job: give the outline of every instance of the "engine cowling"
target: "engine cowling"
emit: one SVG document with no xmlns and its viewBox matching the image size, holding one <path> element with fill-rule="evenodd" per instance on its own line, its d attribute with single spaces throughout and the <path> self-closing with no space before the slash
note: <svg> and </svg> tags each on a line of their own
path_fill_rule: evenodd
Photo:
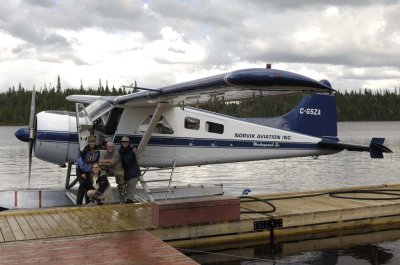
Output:
<svg viewBox="0 0 400 265">
<path fill-rule="evenodd" d="M 34 155 L 39 159 L 56 164 L 61 166 L 65 165 L 65 162 L 72 162 L 76 160 L 79 154 L 79 147 L 75 113 L 64 111 L 43 111 L 36 115 L 34 151 Z"/>
</svg>

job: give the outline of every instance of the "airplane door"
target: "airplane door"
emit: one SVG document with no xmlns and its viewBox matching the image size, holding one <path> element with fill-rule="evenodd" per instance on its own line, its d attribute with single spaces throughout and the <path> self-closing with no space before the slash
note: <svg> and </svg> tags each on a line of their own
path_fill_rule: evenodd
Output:
<svg viewBox="0 0 400 265">
<path fill-rule="evenodd" d="M 79 141 L 79 147 L 81 151 L 87 144 L 87 139 L 91 134 L 95 134 L 94 129 L 94 124 L 98 121 L 103 124 L 105 124 L 109 113 L 114 107 L 111 103 L 107 101 L 102 99 L 98 99 L 90 104 L 85 108 L 81 103 L 76 103 L 76 109 L 77 129 Z"/>
<path fill-rule="evenodd" d="M 93 128 L 93 125 L 82 103 L 76 103 L 76 115 L 77 131 L 78 135 L 79 149 L 81 150 L 88 144 L 87 141 L 88 135 L 89 137 L 92 132 Z"/>
</svg>

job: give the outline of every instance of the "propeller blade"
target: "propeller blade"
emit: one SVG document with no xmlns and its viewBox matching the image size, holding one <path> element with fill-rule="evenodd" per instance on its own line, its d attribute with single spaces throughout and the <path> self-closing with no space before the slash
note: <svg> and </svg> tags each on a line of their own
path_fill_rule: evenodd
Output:
<svg viewBox="0 0 400 265">
<path fill-rule="evenodd" d="M 35 109 L 35 86 L 33 86 L 31 101 L 31 109 L 30 114 L 29 127 L 30 131 L 32 127 L 32 130 L 34 125 Z M 30 139 L 31 137 L 31 132 L 30 134 Z M 33 134 L 32 137 L 33 139 Z"/>
<path fill-rule="evenodd" d="M 35 86 L 33 86 L 31 102 L 31 107 L 29 125 L 29 169 L 28 176 L 29 180 L 28 183 L 28 187 L 30 187 L 31 172 L 32 162 L 32 156 L 34 143 L 35 133 L 34 123 L 35 113 L 35 94 L 36 94 L 35 90 Z"/>
<path fill-rule="evenodd" d="M 30 140 L 29 143 L 29 165 L 28 180 L 28 187 L 30 187 L 31 172 L 32 162 L 32 158 L 33 144 L 33 140 Z"/>
</svg>

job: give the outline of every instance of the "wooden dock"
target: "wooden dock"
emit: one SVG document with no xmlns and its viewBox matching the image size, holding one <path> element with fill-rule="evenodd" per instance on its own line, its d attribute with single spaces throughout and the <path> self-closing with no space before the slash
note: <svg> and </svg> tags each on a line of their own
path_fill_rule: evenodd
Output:
<svg viewBox="0 0 400 265">
<path fill-rule="evenodd" d="M 183 247 L 216 244 L 249 240 L 270 239 L 271 231 L 276 238 L 296 235 L 329 232 L 342 229 L 348 229 L 388 224 L 400 224 L 400 184 L 387 186 L 359 187 L 357 191 L 388 190 L 386 194 L 375 193 L 348 192 L 357 188 L 295 193 L 259 195 L 259 199 L 266 200 L 276 206 L 276 211 L 269 213 L 271 206 L 261 201 L 242 201 L 240 205 L 242 213 L 239 221 L 230 221 L 201 224 L 160 227 L 151 224 L 151 204 L 140 204 L 112 205 L 92 207 L 67 207 L 32 210 L 20 210 L 0 212 L 0 245 L 2 249 L 10 244 L 14 246 L 14 251 L 18 252 L 17 246 L 28 244 L 38 244 L 44 240 L 63 240 L 67 238 L 88 238 L 94 236 L 110 235 L 145 230 L 156 237 L 175 247 Z M 3 259 L 6 252 L 0 251 L 0 259 Z M 337 196 L 353 198 L 341 198 L 331 197 L 332 193 Z"/>
<path fill-rule="evenodd" d="M 280 194 L 260 195 L 256 196 L 271 203 L 276 207 L 276 211 L 269 213 L 247 213 L 251 211 L 255 212 L 270 211 L 272 207 L 263 202 L 241 202 L 241 211 L 246 213 L 241 215 L 240 222 L 231 222 L 208 224 L 204 224 L 197 226 L 183 226 L 152 230 L 153 234 L 176 247 L 194 246 L 253 240 L 270 240 L 271 230 L 274 238 L 316 233 L 323 233 L 348 229 L 400 223 L 400 184 L 395 185 L 385 185 L 332 190 L 323 190 L 310 192 L 288 193 Z M 390 195 L 371 193 L 376 190 L 389 190 Z M 329 192 L 334 194 L 347 198 L 338 198 L 330 196 Z M 267 226 L 272 225 L 277 225 L 271 229 Z M 353 190 L 357 191 L 353 193 L 348 193 Z"/>
</svg>

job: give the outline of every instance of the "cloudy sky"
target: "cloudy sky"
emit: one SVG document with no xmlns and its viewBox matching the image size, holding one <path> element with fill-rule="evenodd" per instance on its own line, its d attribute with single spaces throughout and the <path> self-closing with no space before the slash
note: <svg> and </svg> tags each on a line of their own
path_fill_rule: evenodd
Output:
<svg viewBox="0 0 400 265">
<path fill-rule="evenodd" d="M 136 79 L 139 86 L 155 88 L 242 68 L 263 67 L 270 62 L 274 68 L 296 72 L 318 80 L 327 78 L 335 88 L 341 91 L 362 88 L 384 88 L 393 89 L 400 86 L 400 1 L 396 0 L 335 0 L 331 1 L 315 0 L 251 0 L 95 0 L 37 0 L 15 1 L 0 0 L 0 91 L 5 91 L 12 86 L 17 87 L 19 82 L 29 90 L 35 84 L 37 88 L 55 84 L 59 74 L 63 88 L 84 86 L 97 88 L 100 78 L 104 86 L 107 79 L 110 87 L 132 84 Z"/>
</svg>

